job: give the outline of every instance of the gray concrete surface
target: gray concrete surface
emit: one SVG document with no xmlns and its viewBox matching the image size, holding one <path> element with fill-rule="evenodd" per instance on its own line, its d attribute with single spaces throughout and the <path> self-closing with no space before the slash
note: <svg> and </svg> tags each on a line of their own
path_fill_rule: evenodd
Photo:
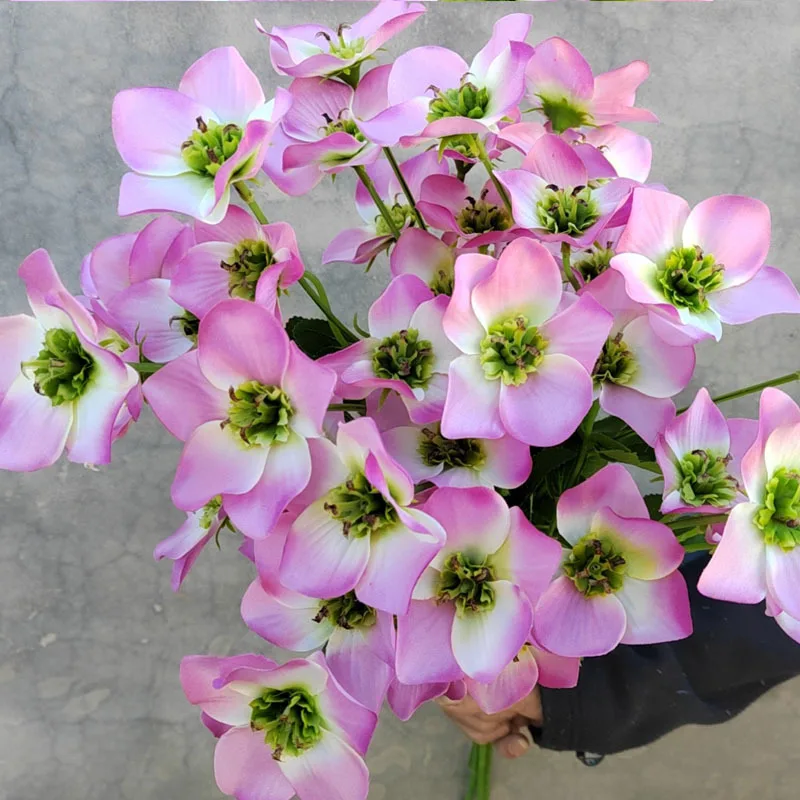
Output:
<svg viewBox="0 0 800 800">
<path fill-rule="evenodd" d="M 212 778 L 212 742 L 179 690 L 176 667 L 185 653 L 247 651 L 261 646 L 238 618 L 238 603 L 252 571 L 233 549 L 207 552 L 178 596 L 168 590 L 168 566 L 153 563 L 151 549 L 180 519 L 167 494 L 179 446 L 147 416 L 116 448 L 114 465 L 96 473 L 65 463 L 35 475 L 0 474 L 0 799 L 9 800 L 201 800 L 218 797 Z M 115 218 L 117 187 L 123 169 L 110 138 L 109 113 L 114 92 L 131 85 L 174 85 L 188 64 L 212 47 L 235 43 L 270 88 L 276 86 L 263 41 L 251 24 L 256 14 L 264 24 L 347 20 L 366 10 L 363 3 L 219 4 L 15 4 L 0 6 L 0 314 L 24 310 L 24 294 L 14 272 L 21 259 L 35 247 L 47 246 L 69 285 L 76 289 L 79 261 L 97 240 L 140 224 Z M 755 0 L 727 0 L 712 4 L 545 3 L 526 7 L 535 14 L 534 38 L 563 34 L 582 48 L 598 71 L 644 57 L 653 68 L 640 100 L 662 118 L 661 126 L 648 128 L 655 147 L 654 176 L 695 202 L 708 195 L 734 191 L 759 196 L 771 206 L 774 224 L 773 260 L 800 280 L 797 186 L 800 175 L 798 64 L 800 5 L 794 0 L 770 0 L 768 15 Z M 681 729 L 649 748 L 621 755 L 590 772 L 569 755 L 538 752 L 496 769 L 494 800 L 529 797 L 659 800 L 676 797 L 736 800 L 790 800 L 797 797 L 800 684 L 793 682 L 773 691 L 741 717 L 717 729 Z M 386 714 L 369 757 L 373 778 L 370 800 L 454 800 L 461 796 L 467 745 L 431 707 L 404 726 Z M 797 320 L 777 318 L 726 331 L 722 345 L 701 348 L 697 381 L 718 393 L 797 368 Z M 269 217 L 295 223 L 308 265 L 315 266 L 328 239 L 357 217 L 348 205 L 352 182 L 347 177 L 294 202 L 267 190 L 263 198 Z M 431 4 L 426 17 L 390 44 L 390 53 L 423 43 L 440 43 L 470 55 L 487 37 L 493 20 L 510 10 L 504 3 L 469 5 Z M 336 305 L 355 302 L 363 312 L 382 286 L 383 267 L 364 278 L 357 267 L 337 266 L 325 272 Z M 734 411 L 751 414 L 755 403 L 743 400 Z"/>
</svg>

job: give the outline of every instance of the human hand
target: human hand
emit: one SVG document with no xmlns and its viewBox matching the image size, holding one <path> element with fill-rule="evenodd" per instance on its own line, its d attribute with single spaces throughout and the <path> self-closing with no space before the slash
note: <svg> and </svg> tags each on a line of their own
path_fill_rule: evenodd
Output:
<svg viewBox="0 0 800 800">
<path fill-rule="evenodd" d="M 532 738 L 527 725 L 542 726 L 542 708 L 539 690 L 537 686 L 526 698 L 514 706 L 500 713 L 490 715 L 483 712 L 472 697 L 467 695 L 462 701 L 452 701 L 445 697 L 440 698 L 436 701 L 448 717 L 474 742 L 480 745 L 494 743 L 501 754 L 508 758 L 515 758 L 524 754 L 532 744 Z"/>
</svg>

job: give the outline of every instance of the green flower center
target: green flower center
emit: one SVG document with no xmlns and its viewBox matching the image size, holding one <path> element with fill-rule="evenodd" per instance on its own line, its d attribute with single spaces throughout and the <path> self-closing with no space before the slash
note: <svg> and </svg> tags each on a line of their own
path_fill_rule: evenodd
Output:
<svg viewBox="0 0 800 800">
<path fill-rule="evenodd" d="M 440 267 L 436 272 L 432 280 L 430 281 L 429 286 L 435 295 L 441 295 L 452 296 L 454 285 L 454 268 L 452 263 L 447 267 Z"/>
<path fill-rule="evenodd" d="M 448 117 L 466 117 L 472 119 L 480 119 L 484 117 L 489 103 L 489 94 L 486 88 L 479 88 L 470 82 L 466 82 L 456 89 L 439 90 L 435 87 L 431 87 L 435 92 L 435 97 L 430 103 L 427 121 L 431 122 Z M 435 69 L 435 65 L 431 65 L 431 69 Z"/>
<path fill-rule="evenodd" d="M 511 227 L 512 221 L 510 216 L 504 207 L 493 204 L 486 201 L 486 192 L 478 199 L 467 197 L 468 205 L 459 212 L 457 219 L 458 225 L 464 234 L 480 234 L 492 231 L 504 231 Z"/>
<path fill-rule="evenodd" d="M 188 139 L 181 145 L 181 154 L 186 165 L 194 172 L 204 176 L 215 176 L 222 164 L 236 152 L 243 135 L 243 130 L 235 124 L 220 124 L 212 120 L 206 123 L 202 117 L 197 117 L 197 130 L 191 132 Z"/>
<path fill-rule="evenodd" d="M 92 357 L 84 349 L 76 333 L 63 329 L 50 329 L 45 334 L 43 345 L 36 358 L 21 365 L 23 369 L 33 370 L 34 389 L 38 394 L 48 397 L 54 407 L 77 400 L 86 390 L 94 372 L 95 363 Z"/>
<path fill-rule="evenodd" d="M 359 472 L 355 474 L 342 484 L 329 491 L 324 502 L 324 508 L 332 517 L 342 522 L 343 535 L 358 538 L 376 533 L 397 523 L 398 519 L 396 511 L 379 490 L 373 487 L 364 474 Z"/>
<path fill-rule="evenodd" d="M 201 510 L 200 513 L 199 522 L 201 527 L 206 530 L 210 529 L 216 518 L 222 506 L 222 497 L 219 495 L 210 500 Z"/>
<path fill-rule="evenodd" d="M 262 273 L 274 263 L 274 257 L 271 249 L 265 241 L 259 240 L 245 239 L 240 242 L 235 249 L 231 264 L 221 260 L 220 267 L 228 272 L 229 292 L 230 297 L 253 301 L 255 297 L 257 284 Z"/>
<path fill-rule="evenodd" d="M 366 139 L 359 129 L 354 120 L 345 115 L 346 111 L 342 111 L 337 119 L 332 119 L 328 114 L 322 114 L 327 124 L 321 129 L 325 135 L 329 135 L 340 132 L 343 132 L 352 136 L 360 142 L 365 142 Z"/>
<path fill-rule="evenodd" d="M 693 312 L 702 313 L 708 309 L 707 294 L 719 288 L 723 281 L 724 265 L 716 263 L 713 255 L 705 255 L 699 246 L 673 249 L 666 258 L 656 274 L 656 281 L 666 300 L 674 306 L 680 308 L 686 308 Z"/>
<path fill-rule="evenodd" d="M 610 382 L 619 385 L 627 385 L 635 376 L 637 369 L 636 361 L 627 345 L 622 338 L 621 332 L 614 337 L 607 340 L 594 368 L 593 379 L 596 384 L 601 384 L 605 382 Z"/>
<path fill-rule="evenodd" d="M 600 217 L 600 211 L 597 202 L 593 199 L 591 187 L 585 186 L 578 186 L 571 189 L 562 189 L 550 183 L 536 205 L 537 216 L 541 227 L 551 234 L 579 235 L 589 229 Z"/>
<path fill-rule="evenodd" d="M 529 374 L 535 372 L 543 357 L 547 345 L 546 341 L 535 326 L 529 326 L 526 318 L 520 315 L 491 326 L 481 343 L 480 360 L 487 378 L 491 380 L 500 379 L 507 385 L 520 385 L 525 383 Z"/>
<path fill-rule="evenodd" d="M 755 524 L 760 529 L 767 544 L 775 544 L 785 551 L 790 551 L 800 544 L 800 472 L 780 467 L 773 475 L 766 486 L 764 503 L 755 515 Z"/>
<path fill-rule="evenodd" d="M 170 318 L 170 325 L 175 327 L 187 338 L 196 344 L 198 336 L 200 320 L 192 313 L 188 311 L 184 311 L 182 315 Z"/>
<path fill-rule="evenodd" d="M 609 269 L 611 259 L 615 254 L 613 249 L 609 247 L 605 248 L 597 244 L 595 244 L 590 252 L 583 258 L 574 263 L 573 267 L 582 277 L 584 282 L 588 283 L 598 277 Z"/>
<path fill-rule="evenodd" d="M 541 101 L 541 112 L 549 121 L 555 133 L 560 134 L 571 128 L 579 128 L 592 122 L 592 116 L 586 111 L 576 106 L 567 97 L 561 96 L 550 97 L 538 95 Z"/>
<path fill-rule="evenodd" d="M 445 470 L 452 468 L 465 468 L 478 470 L 486 463 L 486 455 L 479 440 L 470 438 L 452 440 L 442 436 L 437 426 L 426 427 L 421 430 L 418 451 L 424 464 L 428 466 L 434 466 L 443 465 Z"/>
<path fill-rule="evenodd" d="M 266 744 L 271 748 L 273 758 L 279 761 L 284 755 L 297 756 L 312 747 L 321 739 L 325 725 L 316 700 L 307 689 L 300 687 L 290 687 L 283 689 L 265 689 L 262 694 L 251 701 L 251 730 L 264 732 Z"/>
<path fill-rule="evenodd" d="M 278 386 L 268 386 L 256 381 L 247 381 L 236 388 L 230 387 L 229 392 L 230 402 L 228 419 L 222 425 L 228 425 L 247 445 L 269 445 L 288 441 L 290 433 L 289 423 L 294 412 L 288 396 Z"/>
<path fill-rule="evenodd" d="M 365 44 L 364 36 L 347 42 L 344 38 L 343 34 L 345 29 L 350 27 L 345 24 L 340 24 L 337 30 L 337 39 L 335 40 L 324 32 L 320 32 L 316 35 L 327 40 L 330 53 L 335 56 L 343 60 L 349 60 L 354 58 L 363 52 Z"/>
<path fill-rule="evenodd" d="M 735 478 L 729 474 L 727 467 L 731 456 L 715 456 L 704 450 L 696 450 L 683 457 L 677 465 L 681 499 L 688 505 L 696 507 L 706 505 L 724 508 L 730 506 L 736 498 L 738 484 Z"/>
<path fill-rule="evenodd" d="M 451 602 L 455 603 L 457 613 L 461 615 L 468 612 L 478 612 L 490 610 L 494 606 L 495 592 L 491 584 L 495 579 L 494 569 L 489 562 L 489 556 L 475 557 L 468 553 L 458 552 L 448 557 L 441 570 L 436 592 L 437 603 Z"/>
<path fill-rule="evenodd" d="M 379 378 L 404 381 L 411 389 L 426 387 L 433 372 L 434 356 L 431 341 L 419 338 L 419 332 L 415 329 L 402 330 L 383 339 L 374 350 L 372 360 L 374 375 Z"/>
<path fill-rule="evenodd" d="M 323 601 L 313 621 L 319 623 L 326 619 L 330 619 L 336 625 L 346 630 L 371 628 L 376 622 L 377 618 L 376 610 L 359 601 L 352 591 L 342 596 Z"/>
<path fill-rule="evenodd" d="M 404 205 L 396 203 L 387 209 L 397 229 L 402 230 L 406 227 L 412 227 L 415 223 L 415 219 L 412 208 L 408 205 Z M 392 236 L 393 232 L 382 214 L 379 214 L 374 221 L 376 232 L 378 236 Z"/>
<path fill-rule="evenodd" d="M 563 568 L 565 574 L 586 598 L 614 593 L 622 587 L 626 568 L 626 562 L 623 556 L 608 539 L 598 538 L 590 534 L 579 541 L 572 549 L 564 561 Z"/>
</svg>

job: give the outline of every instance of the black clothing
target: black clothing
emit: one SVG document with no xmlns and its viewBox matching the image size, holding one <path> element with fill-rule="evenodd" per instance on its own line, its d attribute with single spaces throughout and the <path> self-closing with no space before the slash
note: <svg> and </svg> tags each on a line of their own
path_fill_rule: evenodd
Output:
<svg viewBox="0 0 800 800">
<path fill-rule="evenodd" d="M 537 744 L 545 749 L 611 754 L 644 745 L 685 724 L 718 724 L 736 715 L 772 687 L 800 673 L 800 645 L 788 637 L 764 611 L 764 605 L 741 605 L 712 600 L 697 593 L 697 579 L 708 558 L 704 556 L 687 561 L 681 568 L 689 588 L 694 628 L 693 636 L 678 642 L 644 646 L 620 646 L 607 656 L 584 659 L 577 688 L 565 690 L 541 689 L 544 725 L 541 729 L 531 728 Z"/>
</svg>

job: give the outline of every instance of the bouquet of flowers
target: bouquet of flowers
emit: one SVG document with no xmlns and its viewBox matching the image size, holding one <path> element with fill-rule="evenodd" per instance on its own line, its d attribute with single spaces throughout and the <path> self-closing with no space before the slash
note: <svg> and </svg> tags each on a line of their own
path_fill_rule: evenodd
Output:
<svg viewBox="0 0 800 800">
<path fill-rule="evenodd" d="M 800 378 L 794 373 L 714 399 L 702 388 L 688 408 L 677 411 L 673 399 L 693 378 L 696 344 L 768 313 L 800 313 L 800 296 L 785 273 L 765 264 L 770 241 L 770 212 L 760 200 L 731 195 L 712 197 L 693 207 L 663 186 L 648 183 L 651 143 L 618 123 L 657 121 L 634 97 L 649 68 L 640 60 L 598 76 L 576 49 L 560 37 L 529 45 L 530 16 L 505 15 L 471 62 L 440 46 L 417 47 L 379 64 L 385 43 L 424 13 L 422 4 L 386 0 L 351 25 L 262 28 L 273 68 L 289 82 L 267 102 L 259 80 L 232 46 L 213 50 L 191 65 L 176 88 L 134 88 L 116 95 L 112 117 L 114 140 L 128 171 L 120 185 L 119 214 L 156 214 L 140 231 L 100 241 L 80 265 L 81 296 L 66 290 L 45 250 L 36 250 L 19 267 L 33 312 L 0 319 L 0 468 L 21 471 L 44 469 L 62 457 L 91 466 L 110 463 L 112 443 L 132 427 L 146 404 L 183 447 L 170 495 L 187 520 L 155 548 L 155 558 L 173 560 L 172 585 L 176 591 L 208 544 L 236 539 L 256 574 L 240 604 L 245 624 L 271 644 L 304 655 L 279 664 L 263 655 L 187 656 L 180 667 L 182 688 L 217 741 L 214 768 L 220 790 L 241 800 L 364 800 L 368 791 L 366 752 L 384 701 L 404 721 L 431 699 L 472 697 L 487 714 L 509 708 L 540 685 L 563 689 L 579 682 L 581 661 L 627 645 L 675 641 L 693 632 L 686 586 L 678 569 L 688 551 L 712 553 L 698 586 L 706 596 L 742 603 L 761 602 L 790 637 L 800 640 L 800 408 L 776 386 Z M 292 227 L 268 220 L 255 192 L 264 180 L 295 197 L 342 173 L 354 173 L 359 225 L 343 229 L 326 248 L 321 270 L 365 268 L 388 256 L 389 279 L 362 326 L 333 310 L 321 278 L 304 264 Z M 726 419 L 719 402 L 761 390 L 759 420 Z M 471 796 L 488 798 L 489 749 L 477 747 L 472 755 Z M 321 312 L 319 318 L 283 317 L 283 296 L 303 291 Z"/>
</svg>

